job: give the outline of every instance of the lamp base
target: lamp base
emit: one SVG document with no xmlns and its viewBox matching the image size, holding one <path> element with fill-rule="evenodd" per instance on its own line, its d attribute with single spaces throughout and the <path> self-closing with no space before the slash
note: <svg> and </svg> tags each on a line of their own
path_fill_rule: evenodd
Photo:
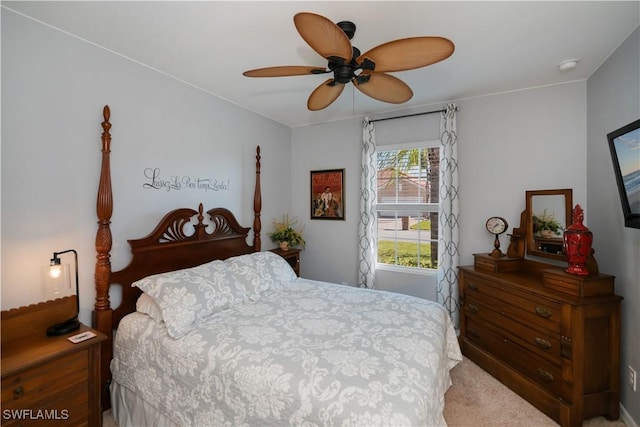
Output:
<svg viewBox="0 0 640 427">
<path fill-rule="evenodd" d="M 80 328 L 80 323 L 76 316 L 61 323 L 56 324 L 52 326 L 47 329 L 47 336 L 56 336 L 63 335 L 76 330 Z"/>
</svg>

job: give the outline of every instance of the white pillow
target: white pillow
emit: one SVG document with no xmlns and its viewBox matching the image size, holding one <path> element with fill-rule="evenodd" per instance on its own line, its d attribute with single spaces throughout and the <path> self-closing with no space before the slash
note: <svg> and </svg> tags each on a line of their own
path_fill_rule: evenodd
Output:
<svg viewBox="0 0 640 427">
<path fill-rule="evenodd" d="M 152 298 L 147 294 L 143 292 L 138 299 L 136 303 L 136 310 L 141 313 L 146 314 L 153 319 L 160 323 L 164 321 L 161 310 Z"/>
<path fill-rule="evenodd" d="M 297 275 L 293 269 L 284 258 L 270 251 L 264 251 L 228 258 L 225 262 L 244 287 L 250 300 L 254 301 L 258 300 L 263 293 L 272 288 L 277 287 L 280 283 L 289 282 L 297 279 Z"/>
<path fill-rule="evenodd" d="M 188 332 L 204 318 L 242 302 L 247 296 L 244 288 L 237 285 L 238 281 L 227 267 L 223 261 L 218 260 L 195 267 L 159 274 L 147 277 L 132 283 L 151 297 L 160 309 L 169 334 L 174 338 L 179 338 Z"/>
</svg>

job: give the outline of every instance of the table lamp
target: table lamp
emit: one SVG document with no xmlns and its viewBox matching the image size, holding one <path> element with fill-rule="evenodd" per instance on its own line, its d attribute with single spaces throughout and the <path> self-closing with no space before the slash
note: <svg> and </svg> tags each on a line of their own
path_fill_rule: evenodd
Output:
<svg viewBox="0 0 640 427">
<path fill-rule="evenodd" d="M 54 252 L 47 271 L 46 283 L 50 286 L 54 286 L 53 294 L 59 293 L 59 291 L 69 279 L 68 274 L 65 274 L 64 268 L 68 266 L 62 265 L 59 256 L 63 254 L 73 252 L 75 257 L 75 274 L 76 296 L 76 311 L 73 317 L 63 322 L 50 326 L 47 330 L 47 336 L 59 336 L 79 329 L 80 323 L 78 319 L 79 311 L 79 289 L 78 264 L 77 251 L 70 249 L 59 252 Z"/>
</svg>

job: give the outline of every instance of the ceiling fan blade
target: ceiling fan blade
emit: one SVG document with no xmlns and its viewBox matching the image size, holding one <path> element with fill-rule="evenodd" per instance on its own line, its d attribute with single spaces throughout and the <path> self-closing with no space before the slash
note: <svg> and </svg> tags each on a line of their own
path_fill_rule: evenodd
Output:
<svg viewBox="0 0 640 427">
<path fill-rule="evenodd" d="M 388 42 L 377 46 L 366 52 L 356 59 L 359 65 L 366 58 L 376 63 L 374 72 L 389 72 L 409 70 L 430 65 L 443 60 L 452 55 L 454 51 L 454 44 L 448 39 L 441 37 L 412 37 Z"/>
<path fill-rule="evenodd" d="M 315 89 L 308 98 L 307 106 L 309 110 L 314 111 L 320 110 L 325 108 L 335 101 L 343 91 L 345 86 L 344 84 L 335 83 L 335 79 L 328 79 Z"/>
<path fill-rule="evenodd" d="M 245 71 L 243 75 L 247 77 L 277 77 L 290 76 L 305 75 L 326 73 L 327 71 L 323 68 L 308 66 L 276 66 Z"/>
<path fill-rule="evenodd" d="M 348 62 L 352 59 L 353 53 L 351 43 L 349 39 L 342 29 L 327 18 L 313 13 L 306 12 L 302 12 L 294 15 L 294 23 L 298 32 L 308 45 L 319 54 L 326 59 L 333 58 L 342 58 L 344 62 Z"/>
<path fill-rule="evenodd" d="M 404 103 L 413 97 L 413 93 L 410 87 L 401 80 L 391 75 L 382 73 L 363 73 L 353 79 L 354 86 L 364 94 L 380 101 L 396 104 Z"/>
</svg>

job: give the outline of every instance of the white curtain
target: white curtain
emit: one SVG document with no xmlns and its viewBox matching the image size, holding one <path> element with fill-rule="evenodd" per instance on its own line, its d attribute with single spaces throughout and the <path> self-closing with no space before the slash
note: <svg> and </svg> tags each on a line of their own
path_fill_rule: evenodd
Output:
<svg viewBox="0 0 640 427">
<path fill-rule="evenodd" d="M 457 267 L 459 263 L 459 209 L 457 135 L 456 130 L 456 104 L 449 104 L 441 114 L 440 135 L 441 144 L 440 153 L 439 228 L 438 255 L 438 269 L 436 293 L 438 302 L 442 303 L 449 313 L 457 330 L 459 326 L 459 300 Z"/>
<path fill-rule="evenodd" d="M 375 288 L 375 271 L 377 232 L 376 191 L 376 173 L 377 165 L 375 154 L 376 148 L 374 123 L 366 116 L 363 123 L 362 146 L 361 173 L 360 217 L 358 233 L 359 245 L 359 286 L 366 288 Z"/>
</svg>

